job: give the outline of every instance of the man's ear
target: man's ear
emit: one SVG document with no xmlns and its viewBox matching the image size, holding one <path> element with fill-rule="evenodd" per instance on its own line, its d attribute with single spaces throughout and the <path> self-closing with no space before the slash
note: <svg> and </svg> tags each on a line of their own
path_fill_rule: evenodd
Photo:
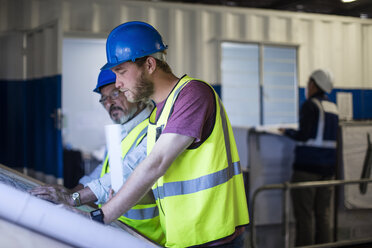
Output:
<svg viewBox="0 0 372 248">
<path fill-rule="evenodd" d="M 150 56 L 148 56 L 148 58 L 146 60 L 145 67 L 146 65 L 146 70 L 147 70 L 149 74 L 151 74 L 155 71 L 157 66 L 156 59 L 154 57 Z"/>
</svg>

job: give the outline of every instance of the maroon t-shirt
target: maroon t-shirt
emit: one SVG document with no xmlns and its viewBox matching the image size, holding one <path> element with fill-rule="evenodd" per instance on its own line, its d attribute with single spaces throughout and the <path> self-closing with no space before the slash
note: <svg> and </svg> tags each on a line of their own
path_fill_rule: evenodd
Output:
<svg viewBox="0 0 372 248">
<path fill-rule="evenodd" d="M 210 135 L 213 129 L 216 116 L 216 105 L 214 93 L 208 85 L 199 81 L 193 80 L 188 83 L 180 92 L 173 106 L 173 112 L 166 125 L 162 133 L 174 133 L 195 138 L 194 142 L 190 146 L 189 148 L 195 148 L 201 145 Z M 222 239 L 205 244 L 204 246 L 213 247 L 213 246 L 225 244 L 230 242 L 243 233 L 245 229 L 244 227 L 236 227 L 235 232 L 231 235 Z M 156 118 L 158 118 L 164 106 L 166 100 L 165 100 L 157 104 L 157 109 Z"/>
<path fill-rule="evenodd" d="M 167 123 L 165 128 L 162 133 L 174 133 L 195 138 L 193 143 L 189 148 L 194 148 L 198 146 L 207 139 L 213 129 L 216 115 L 215 112 L 216 107 L 214 94 L 211 88 L 206 84 L 202 82 L 193 80 L 188 83 L 180 92 L 173 106 L 173 112 Z M 157 119 L 165 104 L 165 100 L 157 104 Z"/>
</svg>

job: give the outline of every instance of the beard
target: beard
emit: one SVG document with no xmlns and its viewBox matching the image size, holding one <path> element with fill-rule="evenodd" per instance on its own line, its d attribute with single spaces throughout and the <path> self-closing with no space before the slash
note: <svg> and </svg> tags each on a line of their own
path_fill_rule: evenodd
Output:
<svg viewBox="0 0 372 248">
<path fill-rule="evenodd" d="M 136 102 L 142 102 L 147 101 L 154 92 L 154 86 L 153 82 L 145 78 L 143 73 L 141 73 L 141 75 L 140 79 L 134 89 L 134 91 L 133 98 L 129 97 L 127 97 L 128 101 L 135 103 Z"/>
<path fill-rule="evenodd" d="M 137 106 L 133 107 L 127 114 L 121 107 L 115 106 L 111 106 L 109 111 L 112 121 L 116 124 L 123 124 L 127 122 L 132 119 L 134 115 L 137 111 L 138 110 Z M 122 113 L 114 115 L 111 113 L 114 111 L 119 111 Z"/>
</svg>

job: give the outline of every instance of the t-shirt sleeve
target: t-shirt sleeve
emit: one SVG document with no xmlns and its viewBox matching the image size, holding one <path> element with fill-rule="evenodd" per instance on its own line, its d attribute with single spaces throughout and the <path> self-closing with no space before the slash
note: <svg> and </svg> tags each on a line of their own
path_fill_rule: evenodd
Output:
<svg viewBox="0 0 372 248">
<path fill-rule="evenodd" d="M 211 88 L 205 83 L 198 81 L 191 81 L 181 90 L 174 104 L 173 112 L 167 123 L 165 128 L 162 133 L 174 133 L 195 138 L 194 143 L 202 141 L 208 136 L 213 127 L 215 116 L 215 97 Z"/>
</svg>

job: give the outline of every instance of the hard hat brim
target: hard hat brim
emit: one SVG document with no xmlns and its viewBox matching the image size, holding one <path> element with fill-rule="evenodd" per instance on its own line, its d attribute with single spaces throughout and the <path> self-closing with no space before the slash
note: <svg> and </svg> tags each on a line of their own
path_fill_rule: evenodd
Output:
<svg viewBox="0 0 372 248">
<path fill-rule="evenodd" d="M 99 70 L 108 70 L 112 68 L 125 62 L 127 61 L 122 61 L 124 62 L 112 63 L 107 63 Z"/>
<path fill-rule="evenodd" d="M 95 88 L 94 90 L 93 88 L 93 92 L 100 93 L 101 93 L 100 90 L 102 87 L 110 84 L 115 83 L 116 79 L 116 74 L 109 70 L 101 70 L 98 77 L 97 84 Z"/>
</svg>

